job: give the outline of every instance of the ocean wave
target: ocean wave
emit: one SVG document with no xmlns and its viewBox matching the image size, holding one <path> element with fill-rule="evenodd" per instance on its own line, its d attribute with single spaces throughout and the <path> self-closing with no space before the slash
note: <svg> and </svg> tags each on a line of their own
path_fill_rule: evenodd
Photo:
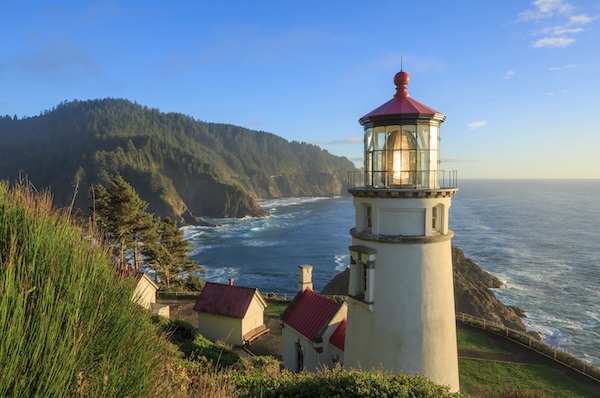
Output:
<svg viewBox="0 0 600 398">
<path fill-rule="evenodd" d="M 255 247 L 265 247 L 274 246 L 278 244 L 277 242 L 254 239 L 250 239 L 248 240 L 244 240 L 242 241 L 242 245 L 246 246 Z"/>
<path fill-rule="evenodd" d="M 239 273 L 239 269 L 235 267 L 219 267 L 211 268 L 205 267 L 206 272 L 204 276 L 204 280 L 206 281 L 218 283 L 228 283 L 229 278 L 235 278 Z"/>
<path fill-rule="evenodd" d="M 280 207 L 285 207 L 298 205 L 303 204 L 311 203 L 322 200 L 331 199 L 331 197 L 298 197 L 294 198 L 270 199 L 259 201 L 258 202 L 259 205 L 264 208 L 269 208 L 274 210 Z"/>
<path fill-rule="evenodd" d="M 335 267 L 336 271 L 342 272 L 343 271 L 348 267 L 348 265 L 346 261 L 349 257 L 349 254 L 338 254 L 340 255 L 335 255 L 335 262 L 336 266 Z"/>
</svg>

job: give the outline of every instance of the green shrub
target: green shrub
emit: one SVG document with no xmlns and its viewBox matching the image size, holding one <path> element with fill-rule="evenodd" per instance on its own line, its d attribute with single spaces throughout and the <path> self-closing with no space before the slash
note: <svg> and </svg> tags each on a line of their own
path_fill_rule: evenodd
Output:
<svg viewBox="0 0 600 398">
<path fill-rule="evenodd" d="M 173 342 L 177 343 L 181 343 L 187 341 L 193 341 L 198 334 L 196 327 L 188 322 L 180 319 L 169 321 L 164 324 L 163 329 L 170 337 Z"/>
<path fill-rule="evenodd" d="M 196 275 L 190 275 L 185 279 L 184 283 L 184 287 L 187 291 L 198 292 L 202 290 L 204 286 L 204 283 L 200 277 Z"/>
<path fill-rule="evenodd" d="M 276 373 L 272 371 L 264 372 L 261 368 L 255 369 L 247 368 L 245 372 L 240 371 L 232 374 L 239 395 L 250 397 L 294 397 L 298 398 L 329 397 L 347 398 L 360 397 L 458 397 L 459 395 L 448 392 L 447 388 L 439 386 L 422 376 L 409 376 L 402 374 L 395 374 L 379 371 L 366 372 L 351 370 L 344 370 L 339 367 L 332 370 L 324 370 L 314 373 L 292 373 L 286 370 Z"/>
<path fill-rule="evenodd" d="M 191 358 L 206 360 L 209 363 L 217 367 L 228 367 L 237 363 L 240 359 L 239 355 L 233 352 L 231 348 L 222 343 L 217 342 L 213 342 L 205 338 L 201 335 L 198 335 L 194 340 L 191 349 L 192 349 Z"/>
</svg>

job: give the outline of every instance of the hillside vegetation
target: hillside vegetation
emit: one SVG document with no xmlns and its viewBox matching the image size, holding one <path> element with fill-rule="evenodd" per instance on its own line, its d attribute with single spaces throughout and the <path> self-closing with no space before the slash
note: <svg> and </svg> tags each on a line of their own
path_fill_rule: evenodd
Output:
<svg viewBox="0 0 600 398">
<path fill-rule="evenodd" d="M 77 191 L 73 206 L 86 210 L 89 188 L 96 183 L 107 183 L 119 174 L 136 189 L 142 199 L 150 204 L 148 211 L 156 215 L 168 216 L 181 222 L 195 223 L 195 216 L 228 217 L 261 216 L 266 214 L 254 199 L 300 196 L 328 196 L 344 194 L 346 186 L 347 171 L 356 169 L 347 158 L 334 156 L 314 145 L 287 141 L 275 135 L 226 124 L 207 123 L 176 113 L 165 113 L 122 99 L 97 100 L 65 102 L 39 116 L 20 119 L 0 116 L 0 179 L 16 180 L 26 176 L 37 188 L 50 187 L 57 205 L 68 207 Z"/>
<path fill-rule="evenodd" d="M 54 397 L 147 396 L 165 391 L 168 385 L 156 377 L 169 357 L 168 347 L 144 310 L 131 301 L 135 280 L 119 278 L 112 264 L 108 248 L 70 222 L 68 218 L 53 211 L 48 195 L 38 195 L 26 187 L 10 189 L 4 181 L 0 186 L 0 334 L 0 397 Z"/>
</svg>

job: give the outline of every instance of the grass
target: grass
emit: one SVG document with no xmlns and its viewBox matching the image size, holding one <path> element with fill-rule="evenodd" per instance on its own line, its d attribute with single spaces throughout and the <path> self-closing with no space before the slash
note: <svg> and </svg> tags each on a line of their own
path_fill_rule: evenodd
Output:
<svg viewBox="0 0 600 398">
<path fill-rule="evenodd" d="M 461 391 L 465 393 L 483 397 L 496 396 L 511 391 L 519 390 L 523 396 L 525 392 L 529 392 L 536 397 L 562 397 L 569 398 L 598 397 L 598 395 L 570 378 L 553 369 L 543 366 L 462 358 L 459 361 L 459 371 Z"/>
<path fill-rule="evenodd" d="M 457 340 L 458 348 L 491 352 L 506 353 L 509 352 L 494 341 L 488 338 L 484 335 L 477 333 L 471 331 L 457 326 Z"/>
<path fill-rule="evenodd" d="M 279 318 L 279 317 L 283 311 L 287 308 L 290 303 L 290 301 L 275 300 L 267 300 L 267 307 L 265 310 L 264 315 L 268 317 L 272 317 Z"/>
<path fill-rule="evenodd" d="M 153 381 L 161 366 L 166 343 L 161 339 L 147 312 L 131 301 L 134 284 L 132 280 L 119 278 L 111 261 L 110 250 L 96 239 L 91 238 L 90 233 L 73 224 L 68 216 L 52 209 L 50 195 L 36 193 L 29 186 L 21 185 L 11 188 L 7 182 L 0 182 L 0 337 L 0 396 L 22 397 L 109 396 L 158 396 L 161 384 Z"/>
</svg>

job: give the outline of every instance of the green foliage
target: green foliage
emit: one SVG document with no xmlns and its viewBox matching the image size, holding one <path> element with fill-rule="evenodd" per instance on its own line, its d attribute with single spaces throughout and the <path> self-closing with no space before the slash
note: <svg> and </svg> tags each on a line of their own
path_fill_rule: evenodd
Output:
<svg viewBox="0 0 600 398">
<path fill-rule="evenodd" d="M 185 290 L 193 292 L 198 292 L 202 290 L 204 286 L 204 282 L 199 276 L 195 275 L 189 275 L 184 281 L 184 286 Z"/>
<path fill-rule="evenodd" d="M 146 258 L 146 260 L 154 270 L 160 283 L 166 285 L 167 289 L 174 284 L 181 286 L 185 286 L 189 284 L 196 292 L 202 289 L 202 281 L 194 273 L 204 273 L 203 268 L 196 262 L 189 259 L 188 255 L 191 250 L 191 245 L 190 241 L 184 239 L 184 235 L 182 230 L 178 228 L 176 222 L 167 217 L 163 220 L 157 222 L 158 226 L 158 240 L 153 242 L 146 242 L 142 251 Z"/>
<path fill-rule="evenodd" d="M 294 397 L 298 398 L 329 397 L 349 398 L 358 397 L 456 397 L 460 395 L 451 393 L 445 388 L 437 385 L 422 376 L 409 376 L 402 374 L 393 374 L 380 371 L 367 372 L 351 370 L 344 370 L 339 367 L 332 370 L 325 369 L 315 373 L 292 373 L 286 370 L 276 372 L 266 364 L 266 366 L 250 367 L 244 372 L 238 372 L 233 374 L 234 381 L 239 392 L 245 397 Z"/>
<path fill-rule="evenodd" d="M 128 248 L 133 254 L 133 266 L 138 269 L 141 261 L 140 252 L 140 245 L 143 241 L 148 243 L 155 240 L 156 232 L 154 221 L 152 215 L 146 212 L 148 204 L 140 199 L 135 190 L 121 176 L 117 176 L 111 181 L 109 190 L 100 184 L 92 187 L 91 199 L 94 219 L 102 232 L 113 245 L 121 265 L 127 264 L 128 260 L 124 255 Z"/>
<path fill-rule="evenodd" d="M 204 273 L 203 268 L 196 262 L 189 259 L 188 254 L 191 250 L 191 243 L 184 239 L 183 231 L 179 229 L 175 221 L 168 218 L 155 220 L 153 216 L 145 211 L 147 204 L 139 198 L 134 188 L 125 181 L 121 176 L 117 176 L 111 182 L 109 190 L 101 185 L 93 186 L 91 196 L 92 201 L 91 206 L 96 224 L 112 246 L 120 264 L 127 264 L 130 259 L 125 257 L 127 252 L 132 252 L 134 267 L 138 269 L 143 260 L 147 262 L 155 272 L 159 283 L 168 289 L 188 286 L 200 290 L 203 283 L 194 273 Z"/>
<path fill-rule="evenodd" d="M 237 363 L 240 359 L 239 355 L 232 351 L 232 347 L 221 342 L 213 342 L 205 338 L 201 335 L 197 335 L 193 342 L 192 349 L 192 358 L 206 360 L 208 363 L 218 367 L 228 367 Z"/>
<path fill-rule="evenodd" d="M 174 320 L 168 322 L 163 326 L 163 330 L 169 335 L 172 342 L 178 343 L 182 343 L 186 341 L 193 341 L 198 334 L 197 328 L 188 322 L 181 320 Z"/>
<path fill-rule="evenodd" d="M 232 351 L 232 348 L 222 343 L 211 341 L 198 334 L 196 327 L 188 322 L 181 320 L 166 321 L 162 325 L 162 329 L 172 343 L 179 347 L 179 348 L 186 358 L 193 361 L 199 361 L 210 364 L 217 367 L 228 367 L 238 362 L 241 357 Z"/>
<path fill-rule="evenodd" d="M 180 114 L 162 112 L 122 99 L 110 99 L 65 102 L 37 117 L 19 119 L 0 118 L 0 178 L 16 179 L 25 174 L 39 187 L 52 186 L 56 202 L 61 206 L 86 207 L 86 198 L 75 194 L 99 183 L 107 183 L 119 174 L 133 183 L 141 198 L 149 204 L 148 211 L 156 215 L 173 217 L 178 223 L 194 221 L 189 215 L 220 217 L 260 216 L 265 214 L 253 198 L 260 197 L 341 195 L 344 191 L 347 171 L 356 169 L 348 159 L 334 156 L 313 145 L 287 141 L 273 134 L 255 131 L 230 125 L 201 122 Z"/>
<path fill-rule="evenodd" d="M 131 301 L 134 285 L 134 280 L 119 278 L 111 264 L 109 250 L 95 237 L 72 224 L 69 218 L 52 210 L 49 195 L 35 193 L 29 187 L 20 186 L 9 190 L 8 183 L 0 183 L 0 341 L 0 396 L 20 397 L 111 396 L 158 396 L 162 383 L 153 380 L 160 371 L 166 346 L 158 335 L 147 312 Z"/>
</svg>

